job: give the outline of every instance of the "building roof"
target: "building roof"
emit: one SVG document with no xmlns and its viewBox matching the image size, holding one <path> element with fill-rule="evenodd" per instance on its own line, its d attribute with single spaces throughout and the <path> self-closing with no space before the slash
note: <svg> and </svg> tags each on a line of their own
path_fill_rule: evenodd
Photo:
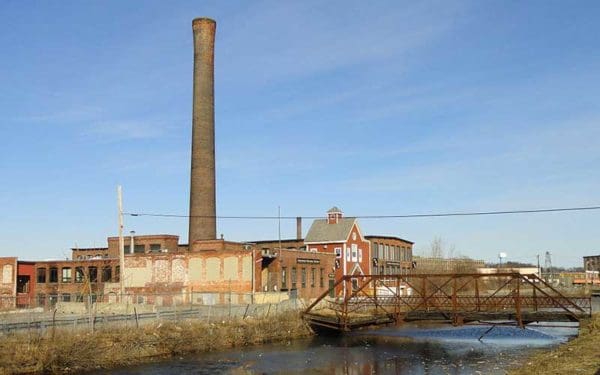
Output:
<svg viewBox="0 0 600 375">
<path fill-rule="evenodd" d="M 414 242 L 400 238 L 400 237 L 391 236 L 381 235 L 367 235 L 366 234 L 365 239 L 371 240 L 376 239 L 382 239 L 399 240 L 407 243 L 414 244 Z"/>
<path fill-rule="evenodd" d="M 341 208 L 340 210 L 337 206 L 333 206 L 332 208 L 327 211 L 327 213 L 342 213 Z"/>
<path fill-rule="evenodd" d="M 336 224 L 329 224 L 326 219 L 318 219 L 314 220 L 305 238 L 305 243 L 324 242 L 342 242 L 348 239 L 351 230 L 356 221 L 356 218 L 340 218 Z"/>
</svg>

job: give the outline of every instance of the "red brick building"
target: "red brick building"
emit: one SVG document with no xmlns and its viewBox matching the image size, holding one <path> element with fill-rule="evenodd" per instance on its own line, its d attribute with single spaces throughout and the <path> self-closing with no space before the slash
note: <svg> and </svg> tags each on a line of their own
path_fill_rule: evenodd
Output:
<svg viewBox="0 0 600 375">
<path fill-rule="evenodd" d="M 334 279 L 336 280 L 345 275 L 367 275 L 371 273 L 370 267 L 371 261 L 371 256 L 370 243 L 363 235 L 361 231 L 356 218 L 344 218 L 341 210 L 336 207 L 332 207 L 327 213 L 326 219 L 318 219 L 313 222 L 308 232 L 304 241 L 307 252 L 328 253 L 334 255 L 335 259 L 334 266 Z M 341 286 L 336 291 L 337 296 L 345 292 Z"/>
</svg>

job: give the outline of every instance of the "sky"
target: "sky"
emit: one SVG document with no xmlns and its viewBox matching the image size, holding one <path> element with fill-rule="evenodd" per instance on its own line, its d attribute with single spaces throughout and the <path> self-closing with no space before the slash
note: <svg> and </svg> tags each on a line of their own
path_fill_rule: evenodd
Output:
<svg viewBox="0 0 600 375">
<path fill-rule="evenodd" d="M 188 214 L 193 56 L 191 20 L 198 16 L 217 20 L 215 55 L 215 98 L 218 216 L 277 215 L 279 206 L 283 216 L 321 216 L 334 204 L 350 216 L 525 209 L 600 205 L 600 3 L 596 1 L 420 1 L 299 1 L 183 1 L 5 1 L 0 2 L 0 127 L 3 141 L 0 150 L 0 255 L 32 260 L 70 257 L 70 247 L 106 246 L 106 237 L 117 234 L 116 185 L 123 185 L 125 212 Z M 432 240 L 438 236 L 455 254 L 495 262 L 499 252 L 507 252 L 507 260 L 530 262 L 550 251 L 554 265 L 581 266 L 583 255 L 600 254 L 599 211 L 500 216 L 359 220 L 363 233 L 398 236 L 415 242 L 415 254 L 426 254 Z M 278 221 L 220 219 L 216 232 L 235 242 L 278 238 Z M 179 234 L 183 243 L 187 241 L 186 218 L 125 217 L 125 230 L 143 234 Z M 281 222 L 282 238 L 295 237 L 295 221 Z M 311 223 L 304 219 L 304 233 Z"/>
</svg>

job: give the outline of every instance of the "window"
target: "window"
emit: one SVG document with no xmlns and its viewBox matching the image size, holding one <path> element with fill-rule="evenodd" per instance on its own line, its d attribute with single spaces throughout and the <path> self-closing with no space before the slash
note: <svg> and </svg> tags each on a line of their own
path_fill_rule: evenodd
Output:
<svg viewBox="0 0 600 375">
<path fill-rule="evenodd" d="M 49 276 L 49 282 L 52 283 L 58 283 L 58 268 L 56 267 L 51 267 L 49 270 L 50 275 Z"/>
<path fill-rule="evenodd" d="M 358 249 L 358 262 L 362 262 L 362 249 Z"/>
<path fill-rule="evenodd" d="M 28 275 L 21 275 L 17 277 L 17 293 L 27 293 L 29 292 L 29 288 L 30 276 Z"/>
<path fill-rule="evenodd" d="M 342 248 L 338 247 L 337 247 L 334 249 L 336 258 L 341 258 L 342 256 Z"/>
<path fill-rule="evenodd" d="M 354 291 L 358 290 L 359 286 L 358 288 L 358 280 L 357 278 L 353 278 L 351 279 L 352 285 L 352 290 Z"/>
<path fill-rule="evenodd" d="M 62 269 L 62 273 L 61 282 L 64 283 L 70 283 L 72 280 L 72 275 L 71 271 L 72 271 L 70 267 L 65 267 L 63 268 Z"/>
<path fill-rule="evenodd" d="M 351 261 L 351 255 L 350 248 L 346 248 L 346 260 L 347 262 Z"/>
<path fill-rule="evenodd" d="M 37 271 L 37 283 L 46 283 L 46 272 L 47 274 L 46 268 L 38 268 Z"/>
<path fill-rule="evenodd" d="M 115 273 L 114 280 L 115 282 L 119 282 L 120 280 L 120 266 L 116 266 L 115 269 Z"/>
<path fill-rule="evenodd" d="M 389 259 L 389 245 L 385 244 L 387 245 L 384 245 L 384 259 Z"/>
<path fill-rule="evenodd" d="M 310 252 L 316 252 L 319 250 L 316 248 L 310 248 Z"/>
<path fill-rule="evenodd" d="M 358 260 L 358 249 L 356 244 L 352 244 L 351 246 L 352 252 L 352 261 L 355 262 Z"/>
<path fill-rule="evenodd" d="M 145 245 L 141 244 L 134 244 L 134 253 L 145 253 Z"/>
<path fill-rule="evenodd" d="M 287 289 L 287 269 L 286 267 L 282 267 L 281 280 L 282 280 L 281 289 Z"/>
<path fill-rule="evenodd" d="M 60 300 L 63 302 L 70 302 L 71 300 L 71 295 L 69 294 L 61 294 Z"/>
<path fill-rule="evenodd" d="M 313 268 L 311 268 L 311 288 L 314 288 L 316 284 L 316 270 L 313 266 Z"/>
<path fill-rule="evenodd" d="M 320 272 L 319 276 L 320 282 L 320 287 L 323 288 L 324 286 L 324 268 L 320 268 Z"/>
<path fill-rule="evenodd" d="M 161 244 L 150 244 L 150 252 L 160 252 L 161 250 Z"/>
<path fill-rule="evenodd" d="M 301 268 L 301 287 L 304 288 L 306 287 L 306 276 L 307 278 L 306 272 L 306 268 L 302 267 L 304 268 Z"/>
<path fill-rule="evenodd" d="M 102 269 L 101 277 L 101 281 L 104 282 L 111 282 L 112 280 L 112 268 L 109 266 L 104 266 Z"/>
<path fill-rule="evenodd" d="M 374 246 L 372 246 L 373 252 L 373 256 L 374 258 L 378 258 L 379 254 L 378 256 L 378 244 L 376 243 L 371 244 Z"/>
<path fill-rule="evenodd" d="M 82 283 L 84 280 L 85 276 L 83 267 L 75 267 L 75 282 L 78 283 Z"/>
<path fill-rule="evenodd" d="M 292 267 L 291 274 L 291 285 L 292 289 L 296 289 L 297 277 L 297 271 L 296 267 Z"/>
<path fill-rule="evenodd" d="M 98 271 L 97 267 L 93 266 L 89 266 L 91 267 L 88 267 L 89 281 L 92 282 L 97 282 L 98 280 Z"/>
</svg>

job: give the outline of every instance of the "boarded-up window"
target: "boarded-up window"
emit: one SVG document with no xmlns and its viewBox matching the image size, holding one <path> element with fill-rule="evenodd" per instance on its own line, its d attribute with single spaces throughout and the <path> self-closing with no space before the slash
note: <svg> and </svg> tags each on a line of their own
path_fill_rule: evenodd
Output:
<svg viewBox="0 0 600 375">
<path fill-rule="evenodd" d="M 237 257 L 228 257 L 224 259 L 224 268 L 223 266 L 224 278 L 226 280 L 237 280 L 238 278 L 238 261 Z"/>
<path fill-rule="evenodd" d="M 207 281 L 217 281 L 220 279 L 221 273 L 220 271 L 221 263 L 220 259 L 215 257 L 211 257 L 213 258 L 208 258 L 206 261 L 206 277 Z"/>
</svg>

